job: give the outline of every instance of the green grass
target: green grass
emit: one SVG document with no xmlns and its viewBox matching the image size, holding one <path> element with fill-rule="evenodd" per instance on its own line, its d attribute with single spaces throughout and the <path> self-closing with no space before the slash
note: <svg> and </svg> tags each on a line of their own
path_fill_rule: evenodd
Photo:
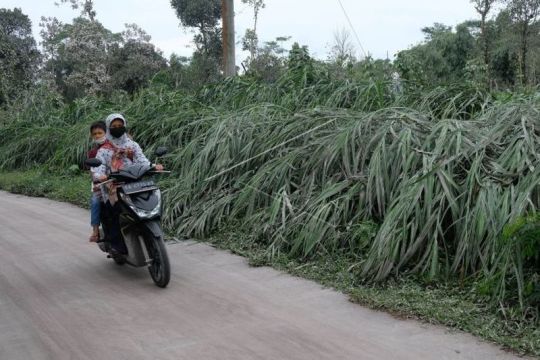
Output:
<svg viewBox="0 0 540 360">
<path fill-rule="evenodd" d="M 503 313 L 500 308 L 494 307 L 470 284 L 444 283 L 427 282 L 423 279 L 412 277 L 395 278 L 382 284 L 365 283 L 360 280 L 358 259 L 342 251 L 313 257 L 308 260 L 301 260 L 282 252 L 275 256 L 270 253 L 268 246 L 248 234 L 237 231 L 242 227 L 236 226 L 234 231 L 225 229 L 202 240 L 247 258 L 251 266 L 270 266 L 297 276 L 315 281 L 327 287 L 333 288 L 348 295 L 351 301 L 368 307 L 372 309 L 386 311 L 400 318 L 418 319 L 433 324 L 438 324 L 465 331 L 521 354 L 540 356 L 540 329 L 533 320 L 527 320 L 517 314 Z M 60 174 L 40 169 L 21 172 L 0 172 L 0 189 L 30 196 L 45 197 L 87 207 L 89 194 L 88 174 Z M 368 223 L 363 225 L 363 236 L 370 238 L 376 231 L 373 224 Z"/>
<path fill-rule="evenodd" d="M 11 172 L 0 172 L 0 190 L 8 191 L 13 193 L 36 197 L 45 197 L 74 204 L 84 208 L 89 208 L 90 194 L 90 183 L 89 176 L 82 174 L 66 174 L 50 173 L 42 169 L 28 170 L 30 171 L 19 172 L 15 171 Z"/>
</svg>

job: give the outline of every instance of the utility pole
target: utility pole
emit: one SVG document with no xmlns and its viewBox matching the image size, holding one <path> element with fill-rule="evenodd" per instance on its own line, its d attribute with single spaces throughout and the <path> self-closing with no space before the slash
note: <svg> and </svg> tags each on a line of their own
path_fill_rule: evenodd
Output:
<svg viewBox="0 0 540 360">
<path fill-rule="evenodd" d="M 235 41 L 234 18 L 234 0 L 222 0 L 222 14 L 223 58 L 224 73 L 226 77 L 236 76 L 235 53 Z"/>
</svg>

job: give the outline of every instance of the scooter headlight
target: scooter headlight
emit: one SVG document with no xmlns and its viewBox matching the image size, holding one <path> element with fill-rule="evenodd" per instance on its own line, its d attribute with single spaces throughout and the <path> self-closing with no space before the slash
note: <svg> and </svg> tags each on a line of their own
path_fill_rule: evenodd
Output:
<svg viewBox="0 0 540 360">
<path fill-rule="evenodd" d="M 153 192 L 157 198 L 157 203 L 153 210 L 147 210 L 141 209 L 135 206 L 130 196 L 123 193 L 119 193 L 121 198 L 129 207 L 132 210 L 142 219 L 150 219 L 160 214 L 161 210 L 162 200 L 161 196 L 161 192 L 158 188 Z"/>
</svg>

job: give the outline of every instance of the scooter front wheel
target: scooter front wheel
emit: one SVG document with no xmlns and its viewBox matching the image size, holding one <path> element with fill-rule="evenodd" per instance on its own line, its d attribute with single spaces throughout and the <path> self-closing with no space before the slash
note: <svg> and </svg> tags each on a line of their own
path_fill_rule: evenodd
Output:
<svg viewBox="0 0 540 360">
<path fill-rule="evenodd" d="M 151 277 L 157 287 L 165 288 L 168 284 L 170 280 L 170 265 L 167 250 L 162 236 L 157 237 L 153 235 L 147 235 L 145 241 L 149 255 L 152 260 L 148 268 Z"/>
</svg>

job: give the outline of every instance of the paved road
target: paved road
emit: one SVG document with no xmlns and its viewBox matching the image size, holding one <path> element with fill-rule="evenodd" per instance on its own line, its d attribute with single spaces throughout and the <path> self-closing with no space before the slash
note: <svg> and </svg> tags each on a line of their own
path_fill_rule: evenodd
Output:
<svg viewBox="0 0 540 360">
<path fill-rule="evenodd" d="M 512 359 L 516 357 L 464 334 L 449 333 L 446 329 L 395 319 L 383 313 L 371 311 L 348 302 L 345 296 L 307 281 L 292 277 L 268 268 L 250 268 L 242 258 L 214 249 L 209 246 L 190 242 L 168 246 L 173 271 L 170 285 L 166 290 L 153 286 L 146 270 L 116 266 L 86 240 L 89 232 L 87 212 L 73 206 L 42 199 L 33 199 L 0 192 L 0 360 L 125 359 L 133 360 L 164 359 L 228 359 L 235 360 L 250 359 L 378 359 Z"/>
</svg>

